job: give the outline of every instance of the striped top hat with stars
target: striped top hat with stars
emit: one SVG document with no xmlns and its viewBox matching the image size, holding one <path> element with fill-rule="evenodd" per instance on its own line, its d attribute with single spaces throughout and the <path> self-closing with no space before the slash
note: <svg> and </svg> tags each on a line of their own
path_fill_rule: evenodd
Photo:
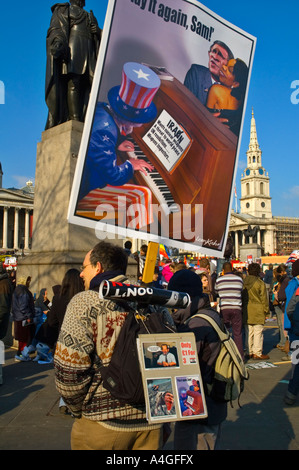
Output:
<svg viewBox="0 0 299 470">
<path fill-rule="evenodd" d="M 108 93 L 108 99 L 113 111 L 123 119 L 131 122 L 140 123 L 147 123 L 153 120 L 157 114 L 157 110 L 155 105 L 152 101 L 161 84 L 160 79 L 157 74 L 145 65 L 133 62 L 124 63 L 122 74 L 122 81 L 120 86 L 113 87 Z"/>
</svg>

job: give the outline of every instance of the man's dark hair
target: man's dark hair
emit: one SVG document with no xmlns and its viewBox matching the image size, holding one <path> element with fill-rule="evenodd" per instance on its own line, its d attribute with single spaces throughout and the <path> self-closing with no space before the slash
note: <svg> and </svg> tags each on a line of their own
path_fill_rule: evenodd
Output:
<svg viewBox="0 0 299 470">
<path fill-rule="evenodd" d="M 225 262 L 223 265 L 223 271 L 226 272 L 232 272 L 232 264 L 229 262 Z"/>
<path fill-rule="evenodd" d="M 259 264 L 257 263 L 250 263 L 248 267 L 248 274 L 251 275 L 258 277 L 259 277 L 261 269 Z"/>
<path fill-rule="evenodd" d="M 103 241 L 95 246 L 92 250 L 90 254 L 90 263 L 94 266 L 96 266 L 97 262 L 100 262 L 104 271 L 120 271 L 124 274 L 126 273 L 128 258 L 126 253 L 122 247 Z"/>
<path fill-rule="evenodd" d="M 146 254 L 147 254 L 148 246 L 145 244 L 143 244 L 142 246 L 141 244 L 140 251 L 142 251 Z"/>
<path fill-rule="evenodd" d="M 209 267 L 210 269 L 210 263 L 208 259 L 206 258 L 201 258 L 199 261 L 199 265 L 201 268 L 205 268 Z"/>
<path fill-rule="evenodd" d="M 128 240 L 128 241 L 125 242 L 124 247 L 125 248 L 130 250 L 132 247 L 132 242 Z"/>
<path fill-rule="evenodd" d="M 228 61 L 235 58 L 230 48 L 224 43 L 221 41 L 217 40 L 211 45 L 210 52 L 214 45 L 218 45 L 227 51 L 228 55 Z"/>
</svg>

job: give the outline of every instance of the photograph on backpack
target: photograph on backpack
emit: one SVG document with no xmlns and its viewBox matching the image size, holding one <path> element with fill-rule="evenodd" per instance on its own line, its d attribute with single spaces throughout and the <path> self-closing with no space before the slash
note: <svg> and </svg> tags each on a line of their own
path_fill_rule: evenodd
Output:
<svg viewBox="0 0 299 470">
<path fill-rule="evenodd" d="M 158 342 L 153 343 L 143 343 L 144 367 L 147 369 L 151 369 L 165 367 L 179 367 L 178 355 L 177 350 L 177 344 L 174 342 L 164 343 Z"/>
<path fill-rule="evenodd" d="M 180 411 L 181 417 L 191 416 L 195 416 L 200 417 L 200 415 L 204 414 L 204 405 L 201 391 L 200 380 L 200 376 L 193 376 L 189 377 L 176 377 L 176 387 L 179 398 L 180 407 Z"/>
<path fill-rule="evenodd" d="M 149 411 L 151 419 L 154 420 L 156 417 L 161 418 L 165 417 L 168 421 L 169 416 L 176 417 L 176 410 L 172 386 L 172 382 L 170 378 L 163 378 L 161 379 L 147 379 L 147 388 L 149 400 Z"/>
</svg>

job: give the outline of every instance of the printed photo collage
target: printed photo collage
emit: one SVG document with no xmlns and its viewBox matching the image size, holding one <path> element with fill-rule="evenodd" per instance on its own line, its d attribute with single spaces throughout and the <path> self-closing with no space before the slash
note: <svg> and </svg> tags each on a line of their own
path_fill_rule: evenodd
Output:
<svg viewBox="0 0 299 470">
<path fill-rule="evenodd" d="M 191 419 L 202 419 L 207 417 L 207 411 L 196 347 L 195 337 L 193 333 L 176 333 L 172 334 L 154 334 L 140 335 L 137 341 L 137 345 L 146 401 L 147 417 L 149 423 L 167 422 Z"/>
</svg>

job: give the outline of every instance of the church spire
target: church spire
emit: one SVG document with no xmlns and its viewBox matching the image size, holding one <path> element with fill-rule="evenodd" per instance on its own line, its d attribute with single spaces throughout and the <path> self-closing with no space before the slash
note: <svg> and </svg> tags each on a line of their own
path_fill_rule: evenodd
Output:
<svg viewBox="0 0 299 470">
<path fill-rule="evenodd" d="M 250 168 L 258 168 L 262 167 L 262 162 L 261 155 L 262 157 L 262 152 L 258 143 L 256 125 L 253 108 L 252 109 L 251 127 L 250 134 L 250 138 L 249 147 L 247 153 L 247 166 Z"/>
<path fill-rule="evenodd" d="M 242 196 L 240 200 L 241 210 L 241 214 L 247 214 L 253 217 L 262 218 L 272 218 L 271 200 L 270 193 L 270 179 L 263 166 L 262 165 L 262 152 L 259 146 L 257 137 L 256 124 L 253 110 L 252 108 L 252 113 L 250 133 L 250 139 L 249 148 L 247 152 L 247 166 L 241 179 L 241 190 Z"/>
<path fill-rule="evenodd" d="M 256 125 L 253 108 L 252 109 L 251 128 L 250 137 L 250 141 L 249 146 L 252 150 L 253 148 L 257 150 L 261 149 L 259 147 L 257 136 Z"/>
</svg>

